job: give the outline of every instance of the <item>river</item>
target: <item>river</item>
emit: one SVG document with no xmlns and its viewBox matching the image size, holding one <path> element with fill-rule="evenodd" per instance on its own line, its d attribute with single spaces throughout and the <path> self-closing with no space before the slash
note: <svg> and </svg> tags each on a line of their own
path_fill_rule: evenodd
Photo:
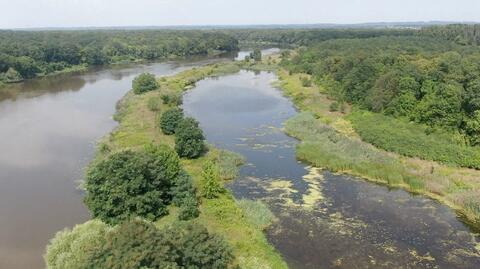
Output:
<svg viewBox="0 0 480 269">
<path fill-rule="evenodd" d="M 402 190 L 392 189 L 349 176 L 335 174 L 309 167 L 295 159 L 295 147 L 298 141 L 286 135 L 282 129 L 282 123 L 297 113 L 292 102 L 270 85 L 276 78 L 274 74 L 264 72 L 258 73 L 243 71 L 238 74 L 201 81 L 194 90 L 189 91 L 184 98 L 184 111 L 199 120 L 209 142 L 219 147 L 240 153 L 246 158 L 246 164 L 242 166 L 238 179 L 230 183 L 229 187 L 237 198 L 260 199 L 267 203 L 279 220 L 267 231 L 267 236 L 293 269 L 336 268 L 424 268 L 471 269 L 480 268 L 480 238 L 464 224 L 451 209 L 433 200 L 420 196 L 416 196 Z"/>
<path fill-rule="evenodd" d="M 131 82 L 135 76 L 143 72 L 149 72 L 159 75 L 169 75 L 196 66 L 219 60 L 231 60 L 233 56 L 227 58 L 207 59 L 191 59 L 187 61 L 126 65 L 95 69 L 82 73 L 61 75 L 31 80 L 0 89 L 0 174 L 0 268 L 16 269 L 35 268 L 44 268 L 43 256 L 47 242 L 56 232 L 89 219 L 89 214 L 83 203 L 83 194 L 77 187 L 79 181 L 83 178 L 84 170 L 94 155 L 96 142 L 111 131 L 118 124 L 111 118 L 115 111 L 115 104 L 131 87 Z"/>
</svg>

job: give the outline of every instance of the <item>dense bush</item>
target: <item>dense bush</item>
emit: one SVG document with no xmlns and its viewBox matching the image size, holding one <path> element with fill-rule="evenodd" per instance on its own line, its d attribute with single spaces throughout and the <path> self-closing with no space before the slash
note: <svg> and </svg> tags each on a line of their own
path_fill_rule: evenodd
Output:
<svg viewBox="0 0 480 269">
<path fill-rule="evenodd" d="M 140 94 L 157 89 L 159 86 L 154 75 L 149 73 L 142 73 L 135 78 L 132 83 L 132 87 L 135 94 Z"/>
<path fill-rule="evenodd" d="M 175 106 L 179 106 L 181 105 L 183 101 L 182 98 L 182 94 L 174 93 L 170 93 L 168 94 L 163 94 L 161 97 L 162 100 L 164 104 L 169 104 Z"/>
<path fill-rule="evenodd" d="M 380 148 L 390 151 L 399 153 L 403 155 L 415 157 L 468 167 L 480 169 L 480 147 L 469 147 L 461 144 L 453 139 L 454 135 L 440 131 L 433 132 L 425 126 L 418 124 L 374 113 L 362 112 L 355 112 L 348 116 L 359 135 L 366 141 Z"/>
<path fill-rule="evenodd" d="M 173 108 L 166 111 L 161 115 L 160 120 L 160 124 L 159 124 L 161 129 L 164 134 L 169 135 L 174 134 L 179 124 L 183 119 L 184 115 L 182 110 L 178 108 Z"/>
<path fill-rule="evenodd" d="M 171 201 L 170 189 L 181 168 L 177 154 L 166 148 L 152 148 L 143 152 L 125 151 L 113 154 L 106 159 L 95 164 L 88 171 L 85 184 L 86 192 L 85 202 L 94 217 L 99 218 L 108 223 L 115 224 L 134 216 L 140 216 L 150 220 L 155 220 L 166 213 L 166 206 Z"/>
<path fill-rule="evenodd" d="M 83 224 L 77 225 L 71 230 L 67 229 L 56 234 L 47 247 L 45 258 L 46 263 L 49 269 L 64 269 L 66 268 L 73 269 L 93 268 L 89 266 L 91 257 L 99 250 L 98 248 L 106 243 L 106 234 L 113 229 L 108 225 L 99 220 L 92 220 Z"/>
<path fill-rule="evenodd" d="M 216 198 L 222 191 L 223 189 L 219 182 L 220 177 L 219 172 L 218 166 L 212 161 L 208 161 L 204 164 L 202 172 L 203 188 L 202 193 L 205 198 L 210 199 Z"/>
<path fill-rule="evenodd" d="M 173 200 L 172 201 L 174 205 L 180 207 L 179 220 L 189 220 L 198 217 L 199 213 L 198 206 L 198 201 L 196 195 L 196 190 L 193 184 L 192 178 L 183 170 L 176 179 L 173 186 L 172 191 Z"/>
<path fill-rule="evenodd" d="M 48 247 L 46 257 L 47 267 L 51 269 L 58 268 L 78 269 L 99 268 L 119 269 L 128 268 L 175 269 L 185 268 L 198 269 L 204 268 L 221 269 L 228 268 L 233 259 L 230 248 L 223 239 L 211 234 L 202 226 L 190 223 L 179 223 L 160 231 L 151 223 L 137 219 L 132 219 L 112 228 L 98 221 L 91 222 L 77 226 L 73 231 L 65 231 L 58 234 Z"/>
<path fill-rule="evenodd" d="M 205 138 L 202 131 L 199 127 L 199 123 L 193 118 L 187 117 L 180 122 L 177 127 L 175 131 L 175 148 L 177 152 L 180 157 L 192 158 L 196 158 L 200 156 L 204 153 L 206 149 L 205 142 L 204 143 Z"/>
</svg>

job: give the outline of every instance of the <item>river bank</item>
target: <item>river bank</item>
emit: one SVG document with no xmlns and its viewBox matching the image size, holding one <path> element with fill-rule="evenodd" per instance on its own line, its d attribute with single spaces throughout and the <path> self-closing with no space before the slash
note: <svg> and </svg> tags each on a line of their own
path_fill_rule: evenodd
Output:
<svg viewBox="0 0 480 269">
<path fill-rule="evenodd" d="M 173 137 L 164 135 L 157 126 L 158 116 L 171 106 L 162 104 L 157 112 L 151 111 L 148 107 L 148 100 L 152 98 L 160 98 L 161 94 L 172 93 L 181 93 L 193 87 L 197 81 L 210 77 L 220 76 L 240 72 L 239 66 L 233 62 L 224 64 L 217 64 L 200 67 L 185 71 L 174 76 L 159 78 L 160 90 L 141 95 L 134 95 L 131 91 L 118 103 L 118 111 L 115 117 L 119 122 L 119 126 L 100 144 L 98 153 L 96 158 L 101 159 L 104 154 L 108 154 L 113 151 L 141 148 L 152 142 L 174 147 Z M 214 199 L 207 199 L 201 198 L 200 209 L 200 216 L 196 221 L 205 225 L 210 231 L 223 236 L 232 246 L 236 259 L 236 264 L 243 268 L 287 268 L 286 264 L 278 253 L 268 242 L 263 232 L 263 227 L 256 225 L 256 221 L 252 219 L 254 211 L 244 211 L 229 191 Z M 214 160 L 218 158 L 218 150 L 211 146 L 208 154 L 198 159 L 192 160 L 182 160 L 182 164 L 193 178 L 197 189 L 202 189 L 201 173 L 203 164 L 209 160 Z M 175 221 L 176 208 L 171 208 L 170 215 L 161 219 L 157 222 L 157 226 L 163 226 Z"/>
<path fill-rule="evenodd" d="M 295 104 L 300 111 L 312 115 L 306 122 L 297 117 L 286 123 L 286 132 L 302 141 L 297 148 L 297 157 L 312 164 L 332 171 L 361 177 L 371 181 L 393 187 L 401 188 L 411 192 L 428 196 L 445 204 L 457 211 L 460 216 L 476 230 L 480 230 L 480 170 L 463 168 L 441 164 L 437 162 L 402 156 L 391 152 L 387 152 L 361 140 L 360 136 L 355 130 L 348 117 L 352 108 L 345 104 L 344 111 L 331 111 L 331 105 L 336 102 L 328 98 L 324 90 L 315 84 L 304 85 L 304 81 L 312 78 L 307 74 L 290 74 L 278 67 L 275 71 L 279 78 L 278 86 Z M 319 142 L 321 135 L 318 129 L 331 129 L 323 134 L 325 135 L 331 131 L 337 140 L 343 140 L 342 144 L 327 138 Z M 276 60 L 266 60 L 271 62 Z"/>
</svg>

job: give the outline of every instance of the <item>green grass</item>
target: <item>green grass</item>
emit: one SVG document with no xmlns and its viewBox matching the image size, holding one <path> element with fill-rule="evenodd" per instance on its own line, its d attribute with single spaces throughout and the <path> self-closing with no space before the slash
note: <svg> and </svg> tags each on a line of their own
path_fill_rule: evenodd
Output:
<svg viewBox="0 0 480 269">
<path fill-rule="evenodd" d="M 241 69 L 236 64 L 227 63 L 206 66 L 185 71 L 174 76 L 159 79 L 160 89 L 140 95 L 135 95 L 130 92 L 118 103 L 115 119 L 119 121 L 119 126 L 101 143 L 110 150 L 97 153 L 97 159 L 102 158 L 106 155 L 120 150 L 141 148 L 150 143 L 163 144 L 174 147 L 174 137 L 164 135 L 157 126 L 158 117 L 165 111 L 172 107 L 172 105 L 159 104 L 158 111 L 149 110 L 148 101 L 152 98 L 156 98 L 166 93 L 181 93 L 195 85 L 195 82 L 210 76 L 218 76 L 237 72 Z M 231 193 L 227 191 L 214 199 L 208 199 L 200 198 L 200 215 L 195 221 L 205 225 L 209 231 L 223 236 L 231 245 L 236 259 L 234 264 L 246 269 L 266 268 L 277 269 L 288 268 L 282 257 L 267 240 L 262 230 L 239 205 Z M 223 151 L 210 146 L 208 153 L 200 158 L 192 160 L 182 159 L 182 165 L 192 177 L 199 194 L 204 186 L 201 174 L 203 165 L 207 160 L 214 160 L 220 167 L 224 167 L 224 175 L 228 178 L 234 178 L 238 170 L 234 167 L 244 161 L 236 154 Z M 170 214 L 156 222 L 158 227 L 165 227 L 177 219 L 178 208 L 171 206 Z"/>
<path fill-rule="evenodd" d="M 302 160 L 308 161 L 318 167 L 326 168 L 333 171 L 347 171 L 352 174 L 370 178 L 377 181 L 395 185 L 408 184 L 414 190 L 421 188 L 422 186 L 417 180 L 413 180 L 413 175 L 409 174 L 402 166 L 398 160 L 387 153 L 376 148 L 358 139 L 350 138 L 338 132 L 332 127 L 316 119 L 311 113 L 303 112 L 288 120 L 285 125 L 285 129 L 288 134 L 303 141 L 297 147 L 297 157 Z"/>
<path fill-rule="evenodd" d="M 243 210 L 244 214 L 250 221 L 252 223 L 257 227 L 262 230 L 267 228 L 274 222 L 275 218 L 274 214 L 270 210 L 267 205 L 260 201 L 256 201 L 244 199 L 237 201 L 237 205 Z"/>
<path fill-rule="evenodd" d="M 355 111 L 347 117 L 352 123 L 357 133 L 361 136 L 363 140 L 388 151 L 394 152 L 411 157 L 418 157 L 422 159 L 429 160 L 466 167 L 480 169 L 480 148 L 472 147 L 461 145 L 453 139 L 451 134 L 443 133 L 438 131 L 430 134 L 426 134 L 427 126 L 409 122 L 405 120 L 392 118 L 381 114 L 362 111 Z"/>
</svg>

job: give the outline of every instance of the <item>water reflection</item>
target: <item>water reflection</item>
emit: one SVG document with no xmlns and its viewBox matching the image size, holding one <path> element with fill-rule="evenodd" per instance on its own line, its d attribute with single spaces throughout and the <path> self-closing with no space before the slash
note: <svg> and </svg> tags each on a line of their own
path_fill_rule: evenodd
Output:
<svg viewBox="0 0 480 269">
<path fill-rule="evenodd" d="M 284 134 L 281 128 L 284 121 L 296 113 L 291 102 L 269 85 L 275 78 L 274 74 L 263 73 L 256 75 L 250 72 L 242 72 L 237 75 L 228 76 L 215 80 L 206 80 L 197 84 L 197 88 L 184 97 L 184 110 L 199 120 L 210 142 L 220 147 L 238 152 L 246 157 L 247 164 L 241 168 L 240 178 L 229 185 L 237 198 L 263 199 L 280 219 L 268 232 L 269 239 L 283 255 L 292 268 L 480 268 L 480 247 L 478 235 L 473 234 L 448 207 L 421 196 L 414 196 L 402 190 L 393 190 L 348 176 L 338 175 L 312 168 L 298 162 L 295 157 L 295 146 L 298 142 Z"/>
</svg>

